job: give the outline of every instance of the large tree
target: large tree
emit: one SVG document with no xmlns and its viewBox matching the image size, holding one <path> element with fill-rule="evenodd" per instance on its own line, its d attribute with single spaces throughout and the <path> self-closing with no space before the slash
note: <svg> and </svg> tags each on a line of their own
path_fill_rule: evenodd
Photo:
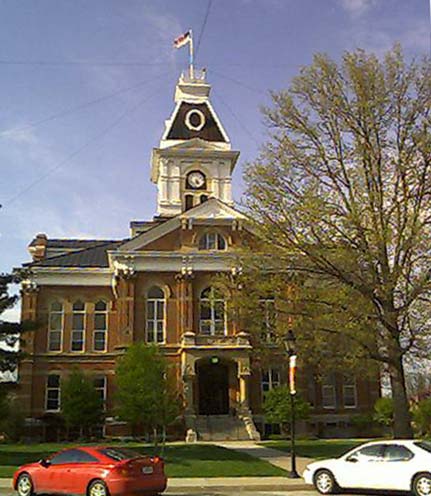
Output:
<svg viewBox="0 0 431 496">
<path fill-rule="evenodd" d="M 132 345 L 120 359 L 116 368 L 117 402 L 117 411 L 120 417 L 130 423 L 135 433 L 140 430 L 153 431 L 156 444 L 157 442 L 157 433 L 160 429 L 165 440 L 166 427 L 173 422 L 180 413 L 181 404 L 179 392 L 177 388 L 173 370 L 171 370 L 166 359 L 155 345 L 150 345 L 140 342 Z"/>
<path fill-rule="evenodd" d="M 381 364 L 390 374 L 394 406 L 394 434 L 405 438 L 412 435 L 405 380 L 405 356 L 419 357 L 429 354 L 428 335 L 430 318 L 431 260 L 431 66 L 429 60 L 406 62 L 398 46 L 381 60 L 361 50 L 345 54 L 339 64 L 325 55 L 316 55 L 312 64 L 303 68 L 287 90 L 272 93 L 272 105 L 263 110 L 271 136 L 257 160 L 248 166 L 245 175 L 247 184 L 246 207 L 273 265 L 296 274 L 295 312 L 304 328 L 313 329 L 313 337 L 323 345 L 332 339 L 357 350 L 358 356 Z M 325 348 L 328 357 L 332 350 Z"/>
</svg>

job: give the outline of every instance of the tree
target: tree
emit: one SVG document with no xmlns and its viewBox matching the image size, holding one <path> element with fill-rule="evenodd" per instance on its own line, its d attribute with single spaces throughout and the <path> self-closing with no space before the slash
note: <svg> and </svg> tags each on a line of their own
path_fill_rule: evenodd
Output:
<svg viewBox="0 0 431 496">
<path fill-rule="evenodd" d="M 157 347 L 140 342 L 132 345 L 120 359 L 117 366 L 116 373 L 117 394 L 116 395 L 118 416 L 122 419 L 130 422 L 135 433 L 143 429 L 153 432 L 156 445 L 158 429 L 162 429 L 163 439 L 165 439 L 166 427 L 174 421 L 180 413 L 181 404 L 180 397 L 173 374 L 165 358 Z"/>
<path fill-rule="evenodd" d="M 392 398 L 388 397 L 383 397 L 376 400 L 374 407 L 374 413 L 373 417 L 375 421 L 382 425 L 386 427 L 393 427 L 394 421 L 394 403 Z"/>
<path fill-rule="evenodd" d="M 92 429 L 102 423 L 104 414 L 103 407 L 103 402 L 94 386 L 93 381 L 80 370 L 76 368 L 62 384 L 61 413 L 64 419 L 67 429 L 79 429 L 79 433 L 80 437 L 90 434 Z"/>
<path fill-rule="evenodd" d="M 19 345 L 22 340 L 22 335 L 26 332 L 35 329 L 35 323 L 28 322 L 18 323 L 5 321 L 0 318 L 0 372 L 15 372 L 19 362 L 25 354 L 19 349 Z M 19 299 L 19 295 L 9 295 L 8 290 L 10 285 L 18 283 L 20 278 L 16 275 L 8 274 L 0 274 L 0 316 L 7 310 L 13 307 Z"/>
<path fill-rule="evenodd" d="M 419 435 L 424 436 L 431 436 L 431 398 L 425 398 L 427 399 L 420 400 L 417 404 L 413 406 L 412 411 L 413 420 Z"/>
<path fill-rule="evenodd" d="M 281 386 L 272 389 L 265 394 L 263 407 L 266 421 L 270 423 L 276 423 L 281 424 L 283 431 L 290 430 L 291 418 L 291 397 L 289 388 L 286 386 Z M 309 416 L 311 407 L 309 403 L 304 401 L 301 396 L 295 395 L 295 416 L 296 420 L 306 420 Z"/>
<path fill-rule="evenodd" d="M 382 60 L 361 50 L 345 54 L 340 65 L 321 53 L 315 56 L 311 66 L 303 68 L 287 90 L 272 93 L 272 106 L 263 110 L 271 136 L 256 161 L 248 165 L 245 172 L 246 188 L 245 205 L 261 243 L 262 255 L 280 270 L 294 273 L 297 281 L 292 312 L 309 342 L 330 343 L 325 351 L 330 355 L 333 339 L 344 349 L 355 350 L 355 361 L 371 361 L 389 370 L 394 404 L 394 432 L 397 437 L 411 437 L 412 433 L 405 380 L 405 356 L 412 355 L 419 358 L 429 353 L 431 272 L 429 268 L 431 255 L 431 122 L 429 118 L 431 102 L 431 66 L 429 60 L 406 62 L 398 46 Z"/>
</svg>

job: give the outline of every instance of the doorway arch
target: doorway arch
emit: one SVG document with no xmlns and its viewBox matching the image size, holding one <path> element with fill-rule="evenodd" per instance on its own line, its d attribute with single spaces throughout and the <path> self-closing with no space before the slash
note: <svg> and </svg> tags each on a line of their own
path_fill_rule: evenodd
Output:
<svg viewBox="0 0 431 496">
<path fill-rule="evenodd" d="M 198 382 L 198 411 L 199 415 L 225 415 L 229 414 L 229 364 L 222 361 L 208 358 L 200 360 L 196 365 L 196 369 Z"/>
</svg>

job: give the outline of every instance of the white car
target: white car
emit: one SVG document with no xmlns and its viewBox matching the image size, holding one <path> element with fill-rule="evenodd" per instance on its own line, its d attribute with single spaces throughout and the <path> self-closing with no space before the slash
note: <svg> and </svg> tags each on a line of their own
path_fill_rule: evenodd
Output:
<svg viewBox="0 0 431 496">
<path fill-rule="evenodd" d="M 431 496 L 431 442 L 415 440 L 389 440 L 370 442 L 353 449 L 341 457 L 314 462 L 307 466 L 303 474 L 303 478 L 307 484 L 313 484 L 321 494 L 337 493 L 342 489 L 360 489 L 394 491 L 410 491 L 416 496 Z"/>
</svg>

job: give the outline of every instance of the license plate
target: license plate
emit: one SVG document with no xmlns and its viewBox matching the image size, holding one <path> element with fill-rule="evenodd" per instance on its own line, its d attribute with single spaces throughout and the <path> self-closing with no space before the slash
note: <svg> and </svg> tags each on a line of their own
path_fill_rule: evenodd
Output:
<svg viewBox="0 0 431 496">
<path fill-rule="evenodd" d="M 145 474 L 152 474 L 153 472 L 153 467 L 149 466 L 146 466 L 142 468 L 142 473 Z"/>
</svg>

